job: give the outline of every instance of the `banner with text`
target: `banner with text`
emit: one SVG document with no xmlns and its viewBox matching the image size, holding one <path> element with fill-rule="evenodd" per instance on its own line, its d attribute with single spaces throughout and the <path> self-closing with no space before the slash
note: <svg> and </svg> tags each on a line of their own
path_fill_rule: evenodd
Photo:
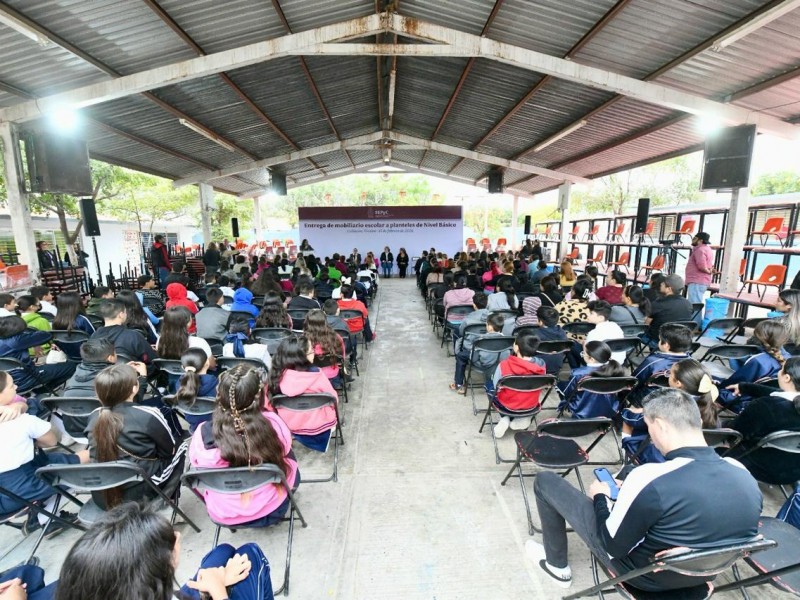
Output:
<svg viewBox="0 0 800 600">
<path fill-rule="evenodd" d="M 377 258 L 387 245 L 395 256 L 402 246 L 410 257 L 419 255 L 422 250 L 434 247 L 451 255 L 462 248 L 463 242 L 462 206 L 390 206 L 386 207 L 317 207 L 299 208 L 299 238 L 308 240 L 316 256 L 323 258 L 337 252 L 348 256 L 356 247 L 363 257 L 371 250 Z"/>
</svg>

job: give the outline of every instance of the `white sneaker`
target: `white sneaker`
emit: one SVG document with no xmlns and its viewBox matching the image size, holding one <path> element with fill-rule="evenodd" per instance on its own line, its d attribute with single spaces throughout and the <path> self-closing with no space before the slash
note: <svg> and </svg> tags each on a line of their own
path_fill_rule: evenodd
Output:
<svg viewBox="0 0 800 600">
<path fill-rule="evenodd" d="M 566 589 L 570 587 L 572 582 L 571 571 L 570 567 L 558 568 L 552 566 L 547 563 L 545 556 L 545 551 L 543 545 L 533 540 L 528 540 L 525 545 L 526 555 L 542 569 L 552 580 L 558 586 Z"/>
<path fill-rule="evenodd" d="M 503 416 L 494 427 L 494 433 L 496 438 L 502 438 L 505 434 L 509 427 L 512 423 L 510 418 L 506 416 Z"/>
<path fill-rule="evenodd" d="M 528 429 L 531 425 L 532 419 L 531 417 L 524 417 L 520 418 L 516 418 L 511 421 L 510 428 L 515 431 L 519 431 Z"/>
</svg>

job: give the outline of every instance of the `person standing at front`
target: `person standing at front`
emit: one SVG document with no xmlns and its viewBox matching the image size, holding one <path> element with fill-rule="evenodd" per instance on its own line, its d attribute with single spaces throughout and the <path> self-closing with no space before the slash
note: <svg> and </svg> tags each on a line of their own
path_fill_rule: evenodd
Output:
<svg viewBox="0 0 800 600">
<path fill-rule="evenodd" d="M 704 295 L 711 283 L 714 263 L 714 252 L 709 245 L 710 235 L 705 232 L 699 232 L 693 237 L 692 242 L 693 247 L 688 260 L 685 275 L 685 281 L 687 285 L 687 298 L 693 304 L 702 304 L 704 300 Z M 696 318 L 696 321 L 700 319 L 699 313 Z"/>
</svg>

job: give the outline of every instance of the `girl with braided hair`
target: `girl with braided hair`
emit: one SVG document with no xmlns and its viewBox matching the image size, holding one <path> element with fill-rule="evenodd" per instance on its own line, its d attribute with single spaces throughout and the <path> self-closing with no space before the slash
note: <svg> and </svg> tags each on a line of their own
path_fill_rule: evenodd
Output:
<svg viewBox="0 0 800 600">
<path fill-rule="evenodd" d="M 189 449 L 189 457 L 192 468 L 251 467 L 262 464 L 274 464 L 282 470 L 290 487 L 295 490 L 300 481 L 297 463 L 291 450 L 292 436 L 288 428 L 277 414 L 266 410 L 264 400 L 264 386 L 258 371 L 247 365 L 239 365 L 221 374 L 217 389 L 217 404 L 211 421 L 200 424 L 192 437 Z M 284 487 L 274 484 L 269 484 L 245 494 L 220 493 L 203 489 L 202 493 L 209 515 L 216 522 L 227 526 L 264 527 L 279 521 L 287 512 L 290 502 Z"/>
<path fill-rule="evenodd" d="M 759 323 L 754 330 L 754 338 L 764 351 L 751 357 L 728 378 L 718 384 L 721 389 L 720 403 L 738 413 L 752 397 L 744 394 L 736 396 L 733 390 L 735 386 L 743 382 L 757 382 L 762 379 L 776 377 L 790 355 L 783 347 L 788 339 L 788 331 L 781 320 L 771 319 Z"/>
</svg>

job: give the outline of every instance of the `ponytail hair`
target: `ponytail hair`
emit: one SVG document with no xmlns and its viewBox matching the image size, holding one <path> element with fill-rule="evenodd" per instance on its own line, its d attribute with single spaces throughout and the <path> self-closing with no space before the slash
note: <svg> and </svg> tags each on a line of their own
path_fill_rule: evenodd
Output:
<svg viewBox="0 0 800 600">
<path fill-rule="evenodd" d="M 702 427 L 709 429 L 716 428 L 718 424 L 717 411 L 715 407 L 715 403 L 719 396 L 719 390 L 709 375 L 698 361 L 690 358 L 676 362 L 671 368 L 671 372 L 674 378 L 681 383 L 681 388 L 696 400 L 701 416 Z"/>
<path fill-rule="evenodd" d="M 179 386 L 176 392 L 175 397 L 176 401 L 188 404 L 193 405 L 197 397 L 201 382 L 199 373 L 205 366 L 208 360 L 208 356 L 204 350 L 200 348 L 190 348 L 181 355 L 181 365 L 184 371 L 179 380 Z"/>
<path fill-rule="evenodd" d="M 781 320 L 771 319 L 760 322 L 754 329 L 754 336 L 761 344 L 765 352 L 771 356 L 783 367 L 786 361 L 782 353 L 782 349 L 788 338 L 788 332 Z"/>
<path fill-rule="evenodd" d="M 498 287 L 498 292 L 506 293 L 507 302 L 510 309 L 515 310 L 518 308 L 517 303 L 517 299 L 513 285 L 510 279 L 502 279 Z"/>
<path fill-rule="evenodd" d="M 651 311 L 651 304 L 649 299 L 645 296 L 641 287 L 637 285 L 629 285 L 624 290 L 624 294 L 631 302 L 637 306 L 643 315 L 649 316 Z"/>
<path fill-rule="evenodd" d="M 625 375 L 625 370 L 617 361 L 612 359 L 613 354 L 610 348 L 604 341 L 590 341 L 585 343 L 584 348 L 585 353 L 594 360 L 598 362 L 601 366 L 589 373 L 589 377 L 620 377 Z"/>
<path fill-rule="evenodd" d="M 138 377 L 136 371 L 127 364 L 116 364 L 106 368 L 99 372 L 95 379 L 95 392 L 102 405 L 92 430 L 95 447 L 95 458 L 98 463 L 118 460 L 119 456 L 118 438 L 122 430 L 123 423 L 121 418 L 112 412 L 113 408 L 127 401 L 135 392 L 138 385 Z M 122 489 L 118 487 L 103 491 L 107 507 L 111 508 L 121 503 L 122 499 Z"/>
</svg>

